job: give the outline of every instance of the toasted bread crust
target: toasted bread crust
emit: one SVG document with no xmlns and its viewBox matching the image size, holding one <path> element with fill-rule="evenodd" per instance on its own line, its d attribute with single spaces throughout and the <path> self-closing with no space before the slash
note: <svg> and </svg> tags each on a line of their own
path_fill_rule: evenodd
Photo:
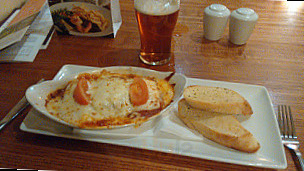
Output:
<svg viewBox="0 0 304 171">
<path fill-rule="evenodd" d="M 197 131 L 205 137 L 218 143 L 225 146 L 241 151 L 245 152 L 250 153 L 256 152 L 260 147 L 259 143 L 251 133 L 243 127 L 233 115 L 227 115 L 213 112 L 205 111 L 191 107 L 186 101 L 185 99 L 181 99 L 178 104 L 178 116 L 188 127 Z"/>
<path fill-rule="evenodd" d="M 196 85 L 192 85 L 194 86 L 190 86 L 185 89 L 183 95 L 186 100 L 188 104 L 195 108 L 196 108 L 213 112 L 216 112 L 228 114 L 238 114 L 249 115 L 253 114 L 252 108 L 251 107 L 247 100 L 238 93 L 232 90 L 226 88 L 216 87 L 212 87 Z"/>
</svg>

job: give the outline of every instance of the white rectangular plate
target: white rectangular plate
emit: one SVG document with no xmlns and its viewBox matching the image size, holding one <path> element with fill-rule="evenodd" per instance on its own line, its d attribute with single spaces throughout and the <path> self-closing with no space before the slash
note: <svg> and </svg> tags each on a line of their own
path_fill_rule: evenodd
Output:
<svg viewBox="0 0 304 171">
<path fill-rule="evenodd" d="M 180 122 L 176 116 L 176 105 L 167 112 L 154 127 L 148 129 L 142 128 L 133 129 L 125 134 L 121 132 L 85 131 L 81 131 L 56 123 L 33 109 L 28 114 L 20 126 L 21 130 L 28 132 L 53 136 L 84 140 L 104 143 L 108 143 L 131 147 L 140 148 L 199 158 L 243 165 L 269 168 L 282 169 L 287 168 L 287 163 L 284 150 L 280 136 L 278 126 L 272 104 L 268 92 L 265 87 L 261 86 L 199 79 L 187 78 L 187 86 L 192 85 L 202 85 L 224 87 L 229 88 L 239 93 L 246 98 L 251 105 L 254 113 L 249 119 L 240 118 L 241 124 L 253 134 L 260 143 L 261 147 L 256 153 L 250 154 L 224 147 L 199 135 L 197 132 L 190 130 Z M 95 69 L 92 67 L 73 65 L 64 65 L 54 78 L 55 80 L 69 75 L 88 70 Z M 173 126 L 177 129 L 181 129 L 182 134 L 176 134 L 170 130 Z"/>
</svg>

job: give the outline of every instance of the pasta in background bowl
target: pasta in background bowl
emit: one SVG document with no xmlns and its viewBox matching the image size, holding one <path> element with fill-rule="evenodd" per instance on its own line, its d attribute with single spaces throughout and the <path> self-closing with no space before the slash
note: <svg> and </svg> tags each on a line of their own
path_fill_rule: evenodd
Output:
<svg viewBox="0 0 304 171">
<path fill-rule="evenodd" d="M 56 30 L 63 34 L 67 34 L 79 36 L 87 36 L 92 37 L 105 36 L 113 33 L 112 24 L 111 13 L 108 9 L 91 4 L 87 3 L 75 2 L 68 2 L 56 4 L 50 7 L 52 15 Z"/>
</svg>

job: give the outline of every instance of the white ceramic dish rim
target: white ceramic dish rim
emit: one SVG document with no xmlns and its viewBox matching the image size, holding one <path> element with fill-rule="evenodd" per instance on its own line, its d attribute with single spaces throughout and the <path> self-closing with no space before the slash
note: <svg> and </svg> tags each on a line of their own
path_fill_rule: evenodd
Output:
<svg viewBox="0 0 304 171">
<path fill-rule="evenodd" d="M 113 33 L 112 26 L 112 21 L 111 12 L 107 9 L 103 7 L 88 3 L 80 2 L 65 2 L 61 3 L 55 4 L 50 7 L 51 12 L 55 10 L 63 9 L 68 8 L 66 9 L 71 10 L 73 6 L 73 5 L 78 6 L 83 6 L 87 8 L 89 10 L 97 10 L 109 21 L 108 26 L 104 31 L 92 33 L 82 33 L 74 31 L 69 31 L 71 35 L 78 36 L 97 37 L 105 36 L 109 35 Z"/>
<path fill-rule="evenodd" d="M 80 72 L 63 78 L 59 78 L 58 80 L 53 80 L 47 81 L 37 84 L 30 86 L 26 91 L 26 97 L 29 103 L 37 110 L 49 118 L 59 123 L 66 125 L 70 127 L 81 129 L 58 118 L 52 115 L 46 110 L 45 105 L 45 100 L 50 92 L 52 92 L 60 88 L 63 88 L 67 83 L 73 79 L 77 78 L 78 75 L 82 73 L 90 73 L 99 72 L 105 70 L 112 72 L 119 73 L 131 74 L 135 74 L 143 76 L 151 76 L 162 79 L 170 76 L 173 72 L 163 72 L 142 68 L 138 67 L 124 66 L 114 66 L 112 67 L 108 67 L 93 69 L 89 71 Z M 154 119 L 166 111 L 178 101 L 186 84 L 186 79 L 184 75 L 175 73 L 170 79 L 169 82 L 171 84 L 175 84 L 174 88 L 175 94 L 172 103 L 169 105 L 158 114 L 150 118 L 145 122 L 143 124 L 148 122 Z M 135 125 L 134 123 L 132 124 L 127 124 L 119 126 L 115 126 L 108 128 L 100 128 L 97 130 L 107 130 L 117 128 L 121 128 Z"/>
</svg>

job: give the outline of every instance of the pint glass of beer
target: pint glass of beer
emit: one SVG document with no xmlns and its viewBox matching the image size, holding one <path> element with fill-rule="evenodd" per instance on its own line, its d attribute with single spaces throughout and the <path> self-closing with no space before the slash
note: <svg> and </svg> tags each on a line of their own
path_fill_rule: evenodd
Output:
<svg viewBox="0 0 304 171">
<path fill-rule="evenodd" d="M 139 56 L 142 61 L 143 62 L 150 65 L 161 65 L 166 63 L 170 60 L 171 56 L 171 40 L 174 28 L 176 24 L 180 7 L 180 0 L 134 0 L 135 11 L 140 34 L 141 46 L 140 54 Z"/>
</svg>

